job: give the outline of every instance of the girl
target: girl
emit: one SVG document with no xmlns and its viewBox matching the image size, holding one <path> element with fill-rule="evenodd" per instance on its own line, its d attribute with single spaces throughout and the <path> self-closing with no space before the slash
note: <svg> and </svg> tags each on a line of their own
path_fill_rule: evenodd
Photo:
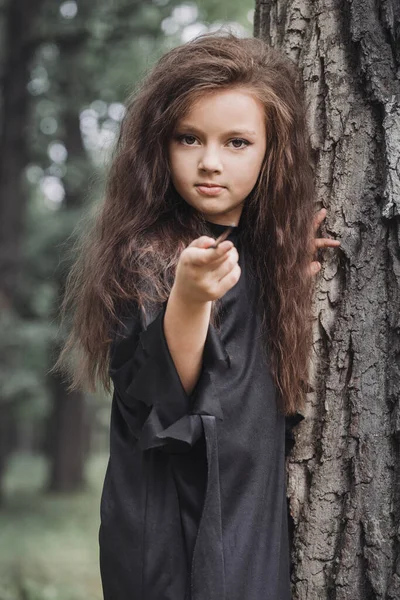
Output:
<svg viewBox="0 0 400 600">
<path fill-rule="evenodd" d="M 322 210 L 314 217 L 314 188 L 304 104 L 298 73 L 292 63 L 260 40 L 220 33 L 203 35 L 165 54 L 129 101 L 108 182 L 106 200 L 70 274 L 62 311 L 73 308 L 72 330 L 58 362 L 69 370 L 73 388 L 100 378 L 106 389 L 113 383 L 110 453 L 101 502 L 100 565 L 105 600 L 287 600 L 291 597 L 285 475 L 285 421 L 302 419 L 312 337 L 313 275 L 321 268 L 313 256 L 318 248 L 339 245 L 334 240 L 313 237 L 326 213 Z M 216 246 L 215 241 L 231 225 L 228 238 Z"/>
</svg>

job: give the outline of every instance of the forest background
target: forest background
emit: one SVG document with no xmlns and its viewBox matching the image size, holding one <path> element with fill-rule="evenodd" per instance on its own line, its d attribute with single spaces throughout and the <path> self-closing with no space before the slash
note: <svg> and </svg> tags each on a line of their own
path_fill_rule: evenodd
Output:
<svg viewBox="0 0 400 600">
<path fill-rule="evenodd" d="M 166 50 L 190 39 L 201 32 L 227 26 L 240 35 L 253 35 L 254 2 L 250 0 L 204 0 L 185 2 L 174 0 L 68 0 L 62 3 L 48 0 L 0 0 L 0 425 L 0 600 L 101 600 L 98 554 L 99 498 L 107 461 L 110 397 L 102 395 L 67 394 L 62 380 L 48 374 L 57 350 L 58 309 L 69 265 L 68 251 L 76 240 L 83 219 L 102 201 L 105 175 L 129 92 Z"/>
<path fill-rule="evenodd" d="M 0 0 L 0 600 L 101 600 L 98 558 L 99 501 L 107 461 L 110 397 L 102 395 L 67 394 L 62 380 L 48 374 L 57 353 L 58 310 L 70 264 L 69 253 L 86 219 L 103 199 L 105 174 L 129 93 L 165 50 L 222 25 L 242 35 L 254 35 L 285 52 L 300 68 L 304 84 L 317 189 L 317 209 L 324 205 L 329 210 L 320 234 L 342 241 L 339 249 L 324 251 L 315 300 L 312 381 L 315 390 L 308 393 L 305 419 L 293 429 L 295 443 L 286 461 L 293 600 L 400 600 L 400 151 L 400 3 L 396 0 L 233 0 L 182 2 L 175 0 Z"/>
</svg>

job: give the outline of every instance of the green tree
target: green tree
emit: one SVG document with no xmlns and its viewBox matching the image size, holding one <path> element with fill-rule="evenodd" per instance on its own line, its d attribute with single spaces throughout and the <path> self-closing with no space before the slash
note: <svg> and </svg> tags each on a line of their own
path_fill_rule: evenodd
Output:
<svg viewBox="0 0 400 600">
<path fill-rule="evenodd" d="M 15 376 L 16 365 L 25 355 L 21 348 L 21 326 L 20 315 L 23 310 L 20 301 L 17 288 L 22 265 L 22 250 L 23 226 L 27 197 L 22 176 L 28 153 L 26 130 L 29 122 L 30 102 L 26 90 L 29 78 L 29 69 L 32 46 L 31 36 L 34 31 L 41 3 L 39 0 L 30 3 L 25 0 L 17 0 L 13 2 L 9 1 L 3 4 L 2 29 L 4 34 L 2 40 L 0 142 L 0 306 L 2 329 L 0 344 L 0 358 L 1 362 L 0 385 L 0 498 L 2 494 L 2 482 L 7 459 L 15 443 L 17 401 L 26 394 L 30 396 L 37 383 L 34 374 L 28 368 L 20 378 Z"/>
</svg>

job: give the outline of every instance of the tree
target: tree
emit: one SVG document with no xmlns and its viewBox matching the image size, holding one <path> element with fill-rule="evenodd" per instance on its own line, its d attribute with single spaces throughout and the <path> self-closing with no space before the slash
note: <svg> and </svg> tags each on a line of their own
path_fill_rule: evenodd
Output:
<svg viewBox="0 0 400 600">
<path fill-rule="evenodd" d="M 49 386 L 52 392 L 52 411 L 48 429 L 51 470 L 50 474 L 49 487 L 52 491 L 75 491 L 84 485 L 84 470 L 86 454 L 89 444 L 90 431 L 88 411 L 83 390 L 68 392 L 61 376 L 57 373 L 51 376 Z M 81 47 L 72 37 L 68 42 L 60 44 L 60 64 L 64 67 L 63 71 L 65 75 L 61 77 L 59 83 L 64 101 L 60 116 L 64 129 L 63 142 L 68 156 L 67 167 L 75 163 L 75 171 L 87 172 L 91 170 L 86 154 L 80 129 L 80 107 L 74 100 L 74 96 L 79 90 L 79 81 L 75 81 L 81 56 Z M 65 198 L 58 217 L 62 219 L 66 211 L 78 213 L 84 204 L 85 194 L 77 182 L 73 182 L 71 177 L 65 178 Z M 60 298 L 65 287 L 65 269 L 56 268 L 54 274 Z M 57 342 L 54 349 L 59 350 Z"/>
<path fill-rule="evenodd" d="M 16 422 L 15 412 L 17 396 L 25 391 L 27 386 L 32 383 L 29 375 L 17 383 L 12 379 L 12 371 L 16 362 L 20 357 L 18 350 L 18 301 L 17 286 L 22 264 L 21 251 L 23 232 L 23 224 L 27 194 L 23 186 L 22 176 L 27 160 L 27 129 L 29 118 L 30 103 L 26 89 L 29 79 L 29 70 L 32 49 L 30 35 L 36 23 L 37 15 L 41 5 L 41 0 L 29 3 L 25 0 L 3 3 L 2 27 L 4 32 L 1 48 L 1 72 L 0 87 L 1 103 L 0 128 L 0 308 L 2 328 L 2 337 L 0 345 L 0 356 L 2 367 L 0 378 L 0 499 L 2 495 L 2 481 L 7 459 L 13 448 Z"/>
<path fill-rule="evenodd" d="M 315 393 L 310 395 L 305 419 L 295 430 L 296 444 L 288 463 L 288 492 L 294 528 L 292 553 L 293 565 L 293 598 L 300 600 L 367 600 L 400 598 L 400 542 L 398 525 L 400 518 L 399 408 L 400 366 L 399 288 L 400 280 L 399 226 L 400 201 L 400 5 L 397 0 L 346 0 L 320 1 L 256 0 L 254 34 L 283 51 L 301 68 L 309 110 L 309 122 L 315 161 L 319 201 L 329 208 L 324 235 L 332 234 L 343 242 L 337 254 L 325 254 L 315 306 Z"/>
</svg>

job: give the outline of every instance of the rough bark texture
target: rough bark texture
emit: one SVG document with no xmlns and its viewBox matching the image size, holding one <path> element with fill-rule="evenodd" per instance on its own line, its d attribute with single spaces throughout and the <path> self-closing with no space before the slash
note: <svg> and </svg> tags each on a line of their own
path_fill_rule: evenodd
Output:
<svg viewBox="0 0 400 600">
<path fill-rule="evenodd" d="M 296 444 L 288 462 L 288 492 L 294 528 L 292 553 L 293 567 L 293 600 L 347 600 L 400 599 L 400 470 L 399 451 L 400 429 L 399 393 L 400 387 L 400 295 L 399 291 L 400 273 L 400 3 L 396 0 L 257 0 L 254 34 L 287 53 L 302 70 L 309 109 L 309 122 L 315 157 L 319 199 L 329 212 L 322 232 L 342 241 L 341 249 L 325 251 L 315 307 L 315 338 L 314 349 L 315 393 L 309 395 L 306 418 L 295 430 Z"/>
</svg>

